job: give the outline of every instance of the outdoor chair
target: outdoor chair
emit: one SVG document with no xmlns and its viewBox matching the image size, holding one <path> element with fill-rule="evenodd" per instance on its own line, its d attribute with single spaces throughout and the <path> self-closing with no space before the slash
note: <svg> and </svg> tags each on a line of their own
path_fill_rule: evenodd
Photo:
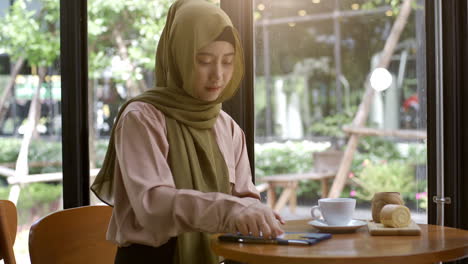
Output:
<svg viewBox="0 0 468 264">
<path fill-rule="evenodd" d="M 8 200 L 0 200 L 0 259 L 3 259 L 5 264 L 15 264 L 16 262 L 14 253 L 13 248 L 17 231 L 17 210 L 15 204 Z"/>
<path fill-rule="evenodd" d="M 46 216 L 34 223 L 31 227 L 29 235 L 29 249 L 31 264 L 40 264 L 44 263 L 53 264 L 113 264 L 117 246 L 106 240 L 106 234 L 109 221 L 112 214 L 112 208 L 108 206 L 95 206 L 86 206 L 58 211 Z"/>
<path fill-rule="evenodd" d="M 297 205 L 297 197 L 296 193 L 299 181 L 308 180 L 318 180 L 321 184 L 321 194 L 322 198 L 328 197 L 329 185 L 327 180 L 332 179 L 337 175 L 338 168 L 344 153 L 342 151 L 328 150 L 321 152 L 314 152 L 313 155 L 314 166 L 312 170 L 308 172 L 299 173 L 281 174 L 266 176 L 261 178 L 262 181 L 268 184 L 267 189 L 267 203 L 274 211 L 278 212 L 289 202 L 290 210 L 293 214 Z M 276 187 L 282 187 L 283 189 L 281 194 L 278 200 L 276 200 Z"/>
</svg>

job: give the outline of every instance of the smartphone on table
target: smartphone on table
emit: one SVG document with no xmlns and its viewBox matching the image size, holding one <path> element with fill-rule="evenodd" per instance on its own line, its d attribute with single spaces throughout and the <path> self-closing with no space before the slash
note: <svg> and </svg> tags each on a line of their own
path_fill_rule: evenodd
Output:
<svg viewBox="0 0 468 264">
<path fill-rule="evenodd" d="M 333 236 L 328 233 L 316 233 L 294 232 L 287 232 L 282 235 L 274 239 L 252 236 L 247 236 L 239 234 L 224 234 L 219 236 L 218 239 L 223 242 L 245 243 L 264 244 L 290 245 L 312 245 L 324 240 L 329 239 Z"/>
</svg>

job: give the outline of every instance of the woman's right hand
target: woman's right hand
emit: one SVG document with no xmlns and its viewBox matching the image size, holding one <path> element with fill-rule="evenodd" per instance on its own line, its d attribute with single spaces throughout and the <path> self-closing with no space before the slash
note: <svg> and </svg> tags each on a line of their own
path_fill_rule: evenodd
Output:
<svg viewBox="0 0 468 264">
<path fill-rule="evenodd" d="M 280 235 L 284 233 L 279 224 L 279 223 L 284 224 L 285 223 L 280 216 L 267 206 L 259 202 L 257 202 L 245 208 L 236 215 L 231 218 L 233 222 L 231 226 L 235 229 L 235 232 L 239 232 L 243 235 L 247 235 L 260 236 L 267 238 L 275 238 Z"/>
</svg>

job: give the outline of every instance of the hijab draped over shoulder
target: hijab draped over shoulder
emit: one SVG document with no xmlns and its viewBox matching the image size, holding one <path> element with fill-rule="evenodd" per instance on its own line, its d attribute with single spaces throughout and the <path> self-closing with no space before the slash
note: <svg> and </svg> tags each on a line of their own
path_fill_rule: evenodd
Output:
<svg viewBox="0 0 468 264">
<path fill-rule="evenodd" d="M 238 34 L 228 16 L 219 8 L 204 0 L 178 0 L 170 7 L 165 25 L 156 51 L 156 87 L 147 91 L 128 101 L 121 107 L 115 124 L 117 124 L 125 107 L 131 102 L 139 101 L 151 104 L 165 115 L 169 147 L 168 162 L 177 189 L 191 189 L 203 192 L 215 192 L 230 193 L 230 186 L 227 166 L 218 146 L 212 129 L 221 110 L 221 103 L 234 95 L 242 80 L 244 67 L 243 60 L 243 53 Z M 214 101 L 208 102 L 195 98 L 193 88 L 196 57 L 197 51 L 217 39 L 222 33 L 227 31 L 231 33 L 235 50 L 234 61 L 234 71 L 231 80 L 226 86 L 218 98 Z M 218 263 L 217 257 L 210 251 L 208 234 L 197 232 L 192 232 L 179 235 L 177 240 L 176 263 Z M 116 162 L 114 131 L 115 125 L 112 130 L 108 148 L 103 165 L 91 188 L 94 193 L 104 202 L 112 206 L 114 205 L 114 170 Z"/>
</svg>

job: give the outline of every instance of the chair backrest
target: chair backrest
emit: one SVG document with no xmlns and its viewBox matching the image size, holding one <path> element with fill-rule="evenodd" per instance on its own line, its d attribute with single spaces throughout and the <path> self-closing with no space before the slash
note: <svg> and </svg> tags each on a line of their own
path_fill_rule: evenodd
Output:
<svg viewBox="0 0 468 264">
<path fill-rule="evenodd" d="M 108 206 L 85 206 L 58 211 L 46 216 L 34 223 L 31 227 L 29 235 L 29 249 L 31 264 L 39 264 L 43 263 L 54 264 L 76 264 L 81 263 L 94 264 L 110 264 L 114 262 L 117 246 L 106 240 L 106 234 L 109 221 L 112 214 L 112 208 Z"/>
<path fill-rule="evenodd" d="M 318 172 L 325 171 L 337 171 L 344 153 L 343 151 L 332 150 L 328 150 L 326 151 L 318 152 L 314 152 L 313 154 L 314 170 Z"/>
<path fill-rule="evenodd" d="M 15 241 L 17 230 L 17 210 L 15 204 L 8 200 L 0 200 L 0 259 L 3 259 L 5 264 L 16 264 L 15 255 L 14 256 L 13 246 Z"/>
</svg>

